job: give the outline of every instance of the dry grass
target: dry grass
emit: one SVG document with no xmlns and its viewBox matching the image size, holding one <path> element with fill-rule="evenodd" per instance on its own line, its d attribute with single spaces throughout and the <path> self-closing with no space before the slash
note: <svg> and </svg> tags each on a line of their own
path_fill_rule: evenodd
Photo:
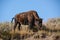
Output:
<svg viewBox="0 0 60 40">
<path fill-rule="evenodd" d="M 54 17 L 53 19 L 49 19 L 49 21 L 46 21 L 48 22 L 44 24 L 41 30 L 36 31 L 38 32 L 34 32 L 31 30 L 29 30 L 28 25 L 22 25 L 20 32 L 16 27 L 15 33 L 13 30 L 13 25 L 15 24 L 12 24 L 9 22 L 0 23 L 0 40 L 21 40 L 19 39 L 24 40 L 60 40 L 60 30 L 59 32 L 60 28 L 60 18 L 56 18 L 56 20 Z"/>
<path fill-rule="evenodd" d="M 60 18 L 51 18 L 50 20 L 49 18 L 46 24 L 46 27 L 52 30 L 60 30 Z"/>
</svg>

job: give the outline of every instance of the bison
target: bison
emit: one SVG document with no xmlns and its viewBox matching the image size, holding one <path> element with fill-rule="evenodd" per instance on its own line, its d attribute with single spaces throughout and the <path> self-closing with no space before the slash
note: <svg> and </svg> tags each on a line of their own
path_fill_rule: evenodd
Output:
<svg viewBox="0 0 60 40">
<path fill-rule="evenodd" d="M 29 25 L 29 28 L 32 29 L 33 29 L 33 26 L 36 26 L 40 29 L 42 26 L 42 18 L 39 18 L 39 17 L 36 11 L 33 10 L 26 12 L 24 12 L 17 14 L 13 17 L 11 23 L 13 20 L 13 18 L 15 23 L 14 24 L 14 31 L 18 23 L 18 26 L 19 24 L 18 28 L 20 31 L 21 24 L 28 25 Z"/>
</svg>

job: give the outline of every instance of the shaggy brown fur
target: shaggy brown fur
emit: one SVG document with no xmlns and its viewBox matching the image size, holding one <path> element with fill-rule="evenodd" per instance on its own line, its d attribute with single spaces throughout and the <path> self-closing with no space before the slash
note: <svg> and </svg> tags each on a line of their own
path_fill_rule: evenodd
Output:
<svg viewBox="0 0 60 40">
<path fill-rule="evenodd" d="M 31 30 L 33 27 L 33 25 L 35 25 L 39 27 L 43 26 L 42 25 L 42 19 L 40 18 L 39 17 L 36 11 L 30 10 L 32 11 L 24 12 L 14 15 L 16 16 L 11 20 L 15 19 L 14 22 L 15 22 L 14 27 L 14 31 L 17 25 L 18 24 L 19 24 L 18 29 L 20 30 L 21 23 L 22 24 L 28 25 L 26 24 L 28 24 Z"/>
</svg>

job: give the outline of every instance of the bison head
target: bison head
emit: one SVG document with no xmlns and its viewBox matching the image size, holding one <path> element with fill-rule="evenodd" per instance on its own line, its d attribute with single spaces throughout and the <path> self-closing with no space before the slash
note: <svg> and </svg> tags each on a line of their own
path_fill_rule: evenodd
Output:
<svg viewBox="0 0 60 40">
<path fill-rule="evenodd" d="M 35 27 L 36 25 L 38 29 L 41 29 L 42 27 L 42 19 L 40 18 L 41 19 L 35 20 Z"/>
</svg>

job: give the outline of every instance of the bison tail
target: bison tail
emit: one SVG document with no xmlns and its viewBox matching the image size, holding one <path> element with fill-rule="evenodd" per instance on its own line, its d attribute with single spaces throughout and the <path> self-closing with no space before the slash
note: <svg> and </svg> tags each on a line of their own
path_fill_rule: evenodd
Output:
<svg viewBox="0 0 60 40">
<path fill-rule="evenodd" d="M 12 24 L 13 20 L 14 19 L 16 18 L 13 17 L 11 21 Z"/>
</svg>

